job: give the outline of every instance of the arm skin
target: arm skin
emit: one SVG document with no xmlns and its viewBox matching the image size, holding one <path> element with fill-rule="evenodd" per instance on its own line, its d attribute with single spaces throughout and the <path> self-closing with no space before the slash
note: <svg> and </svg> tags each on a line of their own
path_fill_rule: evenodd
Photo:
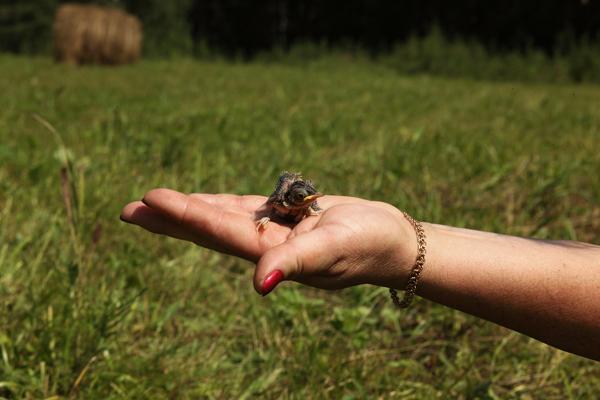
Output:
<svg viewBox="0 0 600 400">
<path fill-rule="evenodd" d="M 255 222 L 263 209 L 267 197 L 218 194 L 185 194 L 167 189 L 153 189 L 142 200 L 125 205 L 120 218 L 155 233 L 193 242 L 199 245 L 256 262 L 254 285 L 259 294 L 266 295 L 282 280 L 289 280 L 324 289 L 337 289 L 360 284 L 368 284 L 403 289 L 416 256 L 416 236 L 413 228 L 398 209 L 386 203 L 341 196 L 325 196 L 319 200 L 324 212 L 317 216 L 308 217 L 294 226 L 271 221 L 265 231 L 257 232 Z M 600 246 L 568 241 L 550 241 L 529 239 L 431 224 L 423 223 L 427 239 L 426 261 L 417 289 L 417 295 L 507 327 L 569 352 L 600 361 Z"/>
<path fill-rule="evenodd" d="M 561 349 L 600 361 L 600 247 L 579 242 L 536 240 L 431 224 L 424 224 L 428 238 L 426 267 L 423 271 L 417 293 L 425 298 L 488 320 L 520 332 Z"/>
</svg>

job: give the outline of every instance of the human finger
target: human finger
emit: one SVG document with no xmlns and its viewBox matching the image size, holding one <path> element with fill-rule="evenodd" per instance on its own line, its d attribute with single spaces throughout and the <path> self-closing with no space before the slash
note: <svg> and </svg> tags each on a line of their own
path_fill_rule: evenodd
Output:
<svg viewBox="0 0 600 400">
<path fill-rule="evenodd" d="M 193 193 L 189 195 L 193 198 L 198 199 L 217 207 L 222 207 L 228 210 L 249 213 L 253 213 L 266 203 L 267 197 L 258 195 L 239 195 L 220 193 Z"/>
<path fill-rule="evenodd" d="M 266 251 L 260 259 L 255 270 L 254 281 L 254 286 L 259 294 L 266 295 L 279 283 L 284 280 L 296 280 L 300 281 L 312 275 L 321 273 L 326 276 L 330 266 L 339 261 L 341 255 L 339 251 L 336 235 L 324 227 L 319 227 L 310 231 L 292 238 Z"/>
<path fill-rule="evenodd" d="M 120 219 L 125 222 L 137 225 L 153 233 L 167 235 L 179 239 L 193 241 L 193 234 L 183 227 L 164 215 L 139 201 L 135 201 L 126 205 L 121 212 Z"/>
<path fill-rule="evenodd" d="M 120 219 L 125 222 L 137 225 L 146 230 L 153 233 L 169 236 L 177 239 L 189 241 L 199 245 L 205 247 L 221 252 L 227 252 L 227 249 L 217 242 L 204 239 L 198 236 L 197 233 L 175 221 L 171 218 L 148 206 L 140 201 L 136 201 L 125 206 L 121 212 Z"/>
<path fill-rule="evenodd" d="M 273 233 L 276 229 L 270 229 L 271 234 L 259 236 L 256 230 L 255 220 L 250 216 L 228 211 L 222 208 L 214 206 L 196 197 L 189 196 L 179 192 L 168 189 L 153 189 L 144 196 L 143 202 L 147 205 L 192 231 L 196 237 L 195 242 L 203 246 L 213 248 L 217 246 L 220 251 L 239 256 L 251 260 L 256 261 L 264 251 L 265 243 L 264 239 L 275 240 Z"/>
</svg>

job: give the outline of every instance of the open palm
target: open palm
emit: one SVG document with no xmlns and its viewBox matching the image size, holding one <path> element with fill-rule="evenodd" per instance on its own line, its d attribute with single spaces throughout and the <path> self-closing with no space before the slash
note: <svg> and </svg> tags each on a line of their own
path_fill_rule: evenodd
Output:
<svg viewBox="0 0 600 400">
<path fill-rule="evenodd" d="M 402 286 L 405 266 L 411 264 L 410 259 L 414 254 L 409 250 L 412 242 L 411 229 L 399 210 L 389 204 L 342 196 L 325 196 L 318 201 L 324 212 L 317 216 L 308 217 L 295 225 L 283 223 L 276 220 L 270 222 L 264 230 L 256 231 L 256 221 L 265 211 L 266 197 L 253 195 L 242 196 L 227 194 L 185 194 L 167 189 L 154 189 L 147 193 L 142 200 L 125 205 L 120 218 L 155 233 L 193 242 L 201 246 L 244 258 L 257 263 L 254 282 L 256 288 L 260 293 L 264 278 L 275 269 L 281 270 L 285 278 L 318 287 L 332 289 L 363 283 L 398 282 L 397 286 Z"/>
</svg>

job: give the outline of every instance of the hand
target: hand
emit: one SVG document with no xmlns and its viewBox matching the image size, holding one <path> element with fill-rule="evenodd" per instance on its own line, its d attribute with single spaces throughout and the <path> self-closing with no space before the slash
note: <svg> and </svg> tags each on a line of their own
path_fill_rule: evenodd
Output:
<svg viewBox="0 0 600 400">
<path fill-rule="evenodd" d="M 120 216 L 123 221 L 138 225 L 149 231 L 196 243 L 201 246 L 241 257 L 257 263 L 254 278 L 254 288 L 264 296 L 282 279 L 292 280 L 315 287 L 327 289 L 337 289 L 365 283 L 389 287 L 403 288 L 410 269 L 416 257 L 416 240 L 413 228 L 398 209 L 389 204 L 342 196 L 325 196 L 318 201 L 324 211 L 317 216 L 307 217 L 295 226 L 272 220 L 264 230 L 257 231 L 255 223 L 266 201 L 267 197 L 250 195 L 242 196 L 226 194 L 192 194 L 188 195 L 167 189 L 155 189 L 148 192 L 142 201 L 133 202 L 124 207 Z"/>
</svg>

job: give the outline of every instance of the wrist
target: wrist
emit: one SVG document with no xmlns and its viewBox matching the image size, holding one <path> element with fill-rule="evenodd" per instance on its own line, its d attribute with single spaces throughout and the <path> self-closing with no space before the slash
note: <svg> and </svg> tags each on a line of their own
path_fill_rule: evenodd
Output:
<svg viewBox="0 0 600 400">
<path fill-rule="evenodd" d="M 403 216 L 407 219 L 414 229 L 417 242 L 417 254 L 414 265 L 412 266 L 410 271 L 402 300 L 398 296 L 396 289 L 392 288 L 389 289 L 391 297 L 395 305 L 400 308 L 407 308 L 411 303 L 415 295 L 419 279 L 425 263 L 426 247 L 426 236 L 424 228 L 421 222 L 417 221 L 404 211 Z"/>
<path fill-rule="evenodd" d="M 384 253 L 383 259 L 378 261 L 375 267 L 373 279 L 370 283 L 380 286 L 402 290 L 406 288 L 411 271 L 417 259 L 419 245 L 415 228 L 407 218 L 402 211 L 391 206 L 389 210 L 393 216 L 394 225 L 392 230 L 387 233 L 387 249 Z"/>
<path fill-rule="evenodd" d="M 400 274 L 401 280 L 398 289 L 405 289 L 412 270 L 417 260 L 419 252 L 419 246 L 418 237 L 414 225 L 410 222 L 409 218 L 401 210 L 400 212 L 402 219 L 402 231 L 401 235 L 398 239 L 400 243 L 398 247 L 400 254 L 398 265 L 398 271 Z"/>
</svg>

